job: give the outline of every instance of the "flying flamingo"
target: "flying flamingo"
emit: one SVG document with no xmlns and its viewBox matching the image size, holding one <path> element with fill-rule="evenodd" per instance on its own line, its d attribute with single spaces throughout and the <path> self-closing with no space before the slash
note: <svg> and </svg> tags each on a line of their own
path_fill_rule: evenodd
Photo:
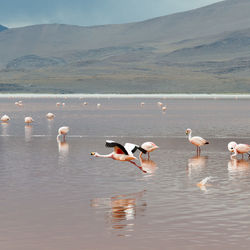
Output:
<svg viewBox="0 0 250 250">
<path fill-rule="evenodd" d="M 151 142 L 145 142 L 140 146 L 139 150 L 143 152 L 144 154 L 148 153 L 148 160 L 150 157 L 149 153 L 159 148 L 155 143 Z"/>
<path fill-rule="evenodd" d="M 238 144 L 235 142 L 230 142 L 228 145 L 228 150 L 233 153 L 235 153 L 231 155 L 231 157 L 235 157 L 239 154 L 242 154 L 242 158 L 244 157 L 244 153 L 248 154 L 249 159 L 250 158 L 250 154 L 249 153 L 250 149 L 250 145 L 246 144 Z"/>
<path fill-rule="evenodd" d="M 57 138 L 58 140 L 59 136 L 63 136 L 63 141 L 65 141 L 66 136 L 69 131 L 69 127 L 67 126 L 62 126 L 64 127 L 60 127 L 58 130 L 58 134 Z"/>
<path fill-rule="evenodd" d="M 186 135 L 188 135 L 188 138 L 190 142 L 191 143 L 197 147 L 197 155 L 200 155 L 201 150 L 200 147 L 206 144 L 209 144 L 209 142 L 201 137 L 197 136 L 192 137 L 192 131 L 189 127 L 186 131 Z"/>
<path fill-rule="evenodd" d="M 124 144 L 126 145 L 124 146 L 116 142 L 109 140 L 107 140 L 105 145 L 110 148 L 114 148 L 114 151 L 109 154 L 105 155 L 102 155 L 96 152 L 91 152 L 91 155 L 98 157 L 109 158 L 120 161 L 127 161 L 131 162 L 131 161 L 136 159 L 136 158 L 133 154 L 137 149 L 138 146 L 134 144 L 128 143 Z"/>
<path fill-rule="evenodd" d="M 5 114 L 5 115 L 2 116 L 1 119 L 2 122 L 7 123 L 10 119 L 10 117 L 9 116 Z"/>
<path fill-rule="evenodd" d="M 137 165 L 133 160 L 137 159 L 133 154 L 137 149 L 142 150 L 144 150 L 140 148 L 140 146 L 130 143 L 126 143 L 124 146 L 118 143 L 113 141 L 107 140 L 106 143 L 106 147 L 110 147 L 114 148 L 114 151 L 109 154 L 105 155 L 102 155 L 96 152 L 91 152 L 91 156 L 92 155 L 96 157 L 110 158 L 114 160 L 122 161 L 126 161 L 129 162 L 139 168 L 142 172 L 146 173 L 145 169 L 144 171 L 142 167 L 142 166 Z"/>
<path fill-rule="evenodd" d="M 111 153 L 106 155 L 102 155 L 96 152 L 91 152 L 91 156 L 92 155 L 96 157 L 111 158 L 115 160 L 124 161 L 128 161 L 135 160 L 136 158 L 133 154 L 135 151 L 129 147 L 128 148 L 128 144 L 130 146 L 134 144 L 127 143 L 126 147 L 118 143 L 113 141 L 107 140 L 105 145 L 107 146 L 105 147 L 110 147 L 114 148 L 114 151 Z"/>
</svg>

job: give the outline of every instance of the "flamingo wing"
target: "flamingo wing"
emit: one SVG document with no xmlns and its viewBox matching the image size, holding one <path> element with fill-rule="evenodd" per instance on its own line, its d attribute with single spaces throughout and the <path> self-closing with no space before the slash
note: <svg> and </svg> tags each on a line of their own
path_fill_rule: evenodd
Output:
<svg viewBox="0 0 250 250">
<path fill-rule="evenodd" d="M 197 136 L 195 136 L 191 138 L 190 142 L 193 144 L 197 146 L 200 146 L 205 144 L 209 144 L 206 140 L 201 137 Z"/>
<path fill-rule="evenodd" d="M 138 150 L 139 150 L 144 153 L 147 153 L 147 151 L 142 148 L 138 145 L 130 143 L 126 143 L 125 146 L 124 146 L 128 153 L 129 151 L 129 154 L 133 154 L 134 153 Z"/>
<path fill-rule="evenodd" d="M 117 154 L 122 154 L 129 155 L 127 151 L 124 147 L 124 146 L 118 143 L 113 141 L 107 140 L 105 146 L 110 148 L 114 148 L 114 152 Z"/>
<path fill-rule="evenodd" d="M 250 151 L 250 145 L 246 144 L 239 144 L 236 146 L 236 150 L 240 153 L 246 153 Z"/>
</svg>

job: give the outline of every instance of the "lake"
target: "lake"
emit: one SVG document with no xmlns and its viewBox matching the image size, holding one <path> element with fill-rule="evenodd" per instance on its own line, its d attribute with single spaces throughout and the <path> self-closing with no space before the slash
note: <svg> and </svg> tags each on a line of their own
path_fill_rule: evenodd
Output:
<svg viewBox="0 0 250 250">
<path fill-rule="evenodd" d="M 0 196 L 1 202 L 0 211 L 1 223 L 0 232 L 1 250 L 27 250 L 110 249 L 114 250 L 129 249 L 248 249 L 250 242 L 250 218 L 249 214 L 250 200 L 250 162 L 248 158 L 232 160 L 226 146 L 232 140 L 243 143 L 250 143 L 250 99 L 195 98 L 191 99 L 179 98 L 61 98 L 10 98 L 0 98 L 0 115 L 8 114 L 11 119 L 8 124 L 0 123 Z M 90 152 L 95 151 L 106 155 L 113 150 L 105 147 L 105 140 L 113 140 L 122 144 L 128 142 L 140 144 L 146 141 L 152 141 L 160 147 L 150 154 L 150 160 L 146 155 L 140 158 L 138 152 L 135 153 L 137 164 L 141 169 L 128 162 L 122 162 L 90 156 Z M 194 135 L 202 136 L 211 143 L 202 147 L 200 158 L 196 156 L 195 147 L 188 142 L 185 132 L 186 128 L 192 128 Z M 70 126 L 70 131 L 65 142 L 57 141 L 57 129 L 62 126 Z M 208 186 L 198 188 L 197 183 L 207 176 L 213 176 Z M 24 116 L 32 116 L 35 121 L 31 126 L 24 126 Z M 157 102 L 166 103 L 167 110 L 163 113 Z M 50 111 L 57 116 L 52 120 L 48 120 L 45 116 Z M 23 101 L 23 107 L 13 104 L 19 100 Z M 56 102 L 64 102 L 65 106 L 56 106 Z M 97 103 L 101 104 L 98 109 Z"/>
</svg>

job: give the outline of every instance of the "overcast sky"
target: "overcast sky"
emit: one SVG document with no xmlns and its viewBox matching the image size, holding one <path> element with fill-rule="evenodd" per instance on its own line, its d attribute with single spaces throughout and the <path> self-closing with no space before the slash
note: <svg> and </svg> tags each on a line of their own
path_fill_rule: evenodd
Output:
<svg viewBox="0 0 250 250">
<path fill-rule="evenodd" d="M 69 24 L 87 26 L 107 24 L 115 24 L 139 21 L 183 11 L 197 8 L 221 1 L 222 0 L 0 0 L 0 24 L 10 27 L 18 27 L 36 24 L 53 23 Z"/>
</svg>

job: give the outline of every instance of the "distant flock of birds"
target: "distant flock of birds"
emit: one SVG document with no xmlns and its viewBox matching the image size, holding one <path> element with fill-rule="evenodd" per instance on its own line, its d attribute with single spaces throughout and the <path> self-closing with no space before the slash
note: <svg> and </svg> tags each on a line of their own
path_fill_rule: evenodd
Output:
<svg viewBox="0 0 250 250">
<path fill-rule="evenodd" d="M 139 167 L 133 160 L 138 159 L 133 155 L 138 149 L 140 152 L 140 157 L 142 153 L 148 155 L 148 161 L 150 158 L 150 153 L 159 148 L 155 143 L 151 142 L 145 142 L 142 144 L 140 146 L 132 143 L 126 143 L 123 147 L 123 145 L 114 141 L 107 140 L 105 146 L 109 148 L 113 148 L 113 151 L 109 154 L 103 155 L 96 152 L 91 152 L 91 155 L 95 157 L 110 158 L 114 160 L 123 161 L 127 161 Z M 243 155 L 247 154 L 250 159 L 250 145 L 246 144 L 238 144 L 234 141 L 228 143 L 228 149 L 231 154 L 231 159 L 233 159 L 239 154 Z M 186 134 L 190 143 L 196 146 L 197 156 L 200 156 L 201 151 L 201 147 L 209 143 L 207 140 L 199 136 L 192 136 L 192 131 L 189 127 L 186 131 Z M 69 131 L 69 126 L 63 126 L 58 129 L 57 141 L 61 138 L 64 143 L 67 135 Z M 196 185 L 200 187 L 206 185 L 211 178 L 212 177 L 206 177 Z M 25 125 L 26 123 L 29 127 L 34 120 L 30 115 L 24 118 Z M 5 114 L 0 119 L 3 123 L 7 123 L 10 121 L 10 117 Z M 50 112 L 46 114 L 47 119 L 54 119 L 55 115 Z M 167 107 L 162 105 L 164 104 L 158 101 L 158 106 L 161 107 L 162 111 L 166 111 Z M 14 103 L 18 106 L 23 106 L 22 100 Z M 65 103 L 57 102 L 55 106 L 65 106 Z M 97 108 L 101 107 L 101 103 L 97 103 Z M 146 104 L 143 102 L 141 102 L 141 108 Z M 83 105 L 88 105 L 88 103 L 84 101 Z"/>
</svg>

